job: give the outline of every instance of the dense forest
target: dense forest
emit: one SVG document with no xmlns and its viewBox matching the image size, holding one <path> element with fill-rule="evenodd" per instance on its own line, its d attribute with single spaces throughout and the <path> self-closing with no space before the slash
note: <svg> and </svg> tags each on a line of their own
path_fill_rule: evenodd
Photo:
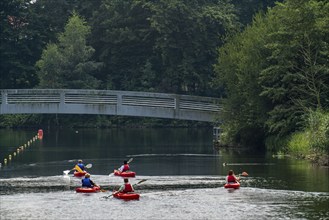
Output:
<svg viewBox="0 0 329 220">
<path fill-rule="evenodd" d="M 208 95 L 215 95 L 216 91 L 211 85 L 214 74 L 213 66 L 218 56 L 217 48 L 223 45 L 226 36 L 240 31 L 244 25 L 251 21 L 253 14 L 270 6 L 274 5 L 273 1 L 260 2 L 255 0 L 250 0 L 243 3 L 221 0 L 191 1 L 187 0 L 159 1 L 135 0 L 120 1 L 116 0 L 38 0 L 34 1 L 26 0 L 7 0 L 1 2 L 1 73 L 0 88 L 30 88 L 50 86 L 43 79 L 41 71 L 52 71 L 44 78 L 53 77 L 59 77 L 52 88 L 88 88 L 169 92 L 185 94 Z M 66 84 L 68 79 L 75 81 L 80 80 L 82 76 L 92 79 L 92 83 L 82 77 L 82 82 L 73 82 L 71 86 Z M 66 64 L 59 70 L 50 70 L 43 66 L 44 61 L 47 68 L 58 67 L 57 62 Z M 75 53 L 74 60 L 71 53 Z"/>
<path fill-rule="evenodd" d="M 277 152 L 283 152 L 293 149 L 299 154 L 309 149 L 305 146 L 312 146 L 312 151 L 329 152 L 329 65 L 329 3 L 324 0 L 248 0 L 244 1 L 232 0 L 128 0 L 124 1 L 118 0 L 6 0 L 0 2 L 1 29 L 0 62 L 0 89 L 46 88 L 101 89 L 160 92 L 218 97 L 223 98 L 224 112 L 217 118 L 223 132 L 221 145 L 237 145 L 269 148 Z M 76 126 L 77 121 L 88 122 L 101 126 L 110 126 L 114 123 L 126 124 L 133 123 L 164 124 L 168 123 L 176 125 L 190 123 L 155 119 L 127 119 L 99 116 L 57 116 L 9 115 L 0 117 L 0 126 L 15 126 L 47 123 L 61 125 L 71 121 Z M 296 145 L 305 147 L 301 150 Z"/>
<path fill-rule="evenodd" d="M 224 100 L 225 104 L 222 118 L 224 134 L 223 139 L 224 144 L 233 145 L 240 144 L 244 146 L 264 146 L 280 153 L 292 152 L 298 156 L 311 155 L 316 161 L 323 152 L 329 153 L 329 46 L 329 1 L 312 1 L 288 0 L 270 9 L 264 14 L 260 13 L 253 17 L 253 22 L 241 32 L 229 37 L 226 43 L 219 50 L 218 62 L 215 66 L 217 84 L 224 87 L 226 96 Z M 324 157 L 322 162 L 328 165 L 328 157 Z"/>
</svg>

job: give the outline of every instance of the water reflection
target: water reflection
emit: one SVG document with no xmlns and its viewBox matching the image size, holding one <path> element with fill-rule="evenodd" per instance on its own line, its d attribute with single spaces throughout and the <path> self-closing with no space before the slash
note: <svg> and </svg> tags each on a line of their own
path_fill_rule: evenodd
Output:
<svg viewBox="0 0 329 220">
<path fill-rule="evenodd" d="M 44 131 L 43 141 L 36 141 L 33 145 L 0 169 L 1 219 L 76 219 L 81 218 L 82 208 L 84 218 L 91 219 L 118 219 L 265 219 L 328 219 L 329 193 L 328 168 L 316 167 L 305 161 L 299 161 L 292 158 L 274 158 L 265 154 L 252 152 L 223 150 L 215 151 L 212 145 L 212 129 L 93 129 Z M 141 195 L 140 201 L 129 202 L 113 199 L 101 199 L 104 195 L 108 195 L 122 184 L 122 178 L 110 175 L 123 161 L 132 157 L 134 161 L 130 164 L 132 170 L 137 173 L 137 177 L 130 180 L 133 184 L 143 179 L 148 179 L 135 188 Z M 78 159 L 83 159 L 86 164 L 91 163 L 92 167 L 89 171 L 97 184 L 108 192 L 92 194 L 87 196 L 75 193 L 75 188 L 80 186 L 81 179 L 73 177 L 72 173 L 64 176 L 63 171 L 71 169 Z M 35 131 L 0 130 L 0 155 L 5 155 L 30 137 Z M 226 174 L 229 169 L 233 169 L 236 173 L 248 172 L 249 177 L 242 177 L 241 188 L 237 190 L 228 190 L 223 188 Z"/>
<path fill-rule="evenodd" d="M 0 177 L 4 178 L 21 177 L 27 176 L 31 177 L 50 176 L 62 175 L 63 171 L 72 168 L 78 159 L 83 159 L 85 163 L 92 163 L 93 167 L 88 171 L 95 175 L 109 175 L 115 169 L 119 167 L 123 160 L 133 157 L 134 161 L 130 164 L 132 170 L 137 172 L 137 175 L 152 175 L 156 176 L 181 175 L 225 176 L 228 170 L 232 169 L 237 173 L 247 172 L 251 177 L 267 180 L 263 182 L 254 181 L 251 185 L 246 179 L 248 186 L 278 189 L 296 190 L 316 192 L 328 192 L 329 180 L 328 168 L 313 166 L 305 161 L 299 161 L 292 158 L 274 158 L 263 153 L 248 152 L 241 150 L 214 150 L 212 143 L 212 128 L 196 129 L 170 128 L 135 129 L 80 129 L 77 133 L 75 129 L 44 130 L 43 139 L 35 142 L 21 154 L 14 158 L 7 166 L 3 166 L 0 170 Z M 6 155 L 16 146 L 20 145 L 34 135 L 37 131 L 0 130 L 0 155 Z"/>
</svg>

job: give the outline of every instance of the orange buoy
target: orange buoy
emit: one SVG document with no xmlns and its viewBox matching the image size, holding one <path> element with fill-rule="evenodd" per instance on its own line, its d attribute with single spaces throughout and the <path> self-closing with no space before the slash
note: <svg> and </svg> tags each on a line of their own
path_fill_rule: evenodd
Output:
<svg viewBox="0 0 329 220">
<path fill-rule="evenodd" d="M 41 139 L 43 138 L 43 131 L 44 130 L 40 129 L 38 131 L 38 138 Z"/>
</svg>

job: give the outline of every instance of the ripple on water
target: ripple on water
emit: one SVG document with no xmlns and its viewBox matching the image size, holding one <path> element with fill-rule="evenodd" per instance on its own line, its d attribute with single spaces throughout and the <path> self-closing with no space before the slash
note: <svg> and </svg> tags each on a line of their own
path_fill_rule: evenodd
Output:
<svg viewBox="0 0 329 220">
<path fill-rule="evenodd" d="M 65 190 L 57 190 L 66 185 L 67 177 L 56 176 L 43 178 L 21 178 L 0 180 L 0 184 L 6 183 L 14 187 L 25 189 L 33 188 L 38 190 L 38 184 L 45 189 L 40 192 L 33 190 L 28 193 L 20 192 L 4 194 L 1 197 L 1 214 L 4 219 L 80 219 L 82 217 L 88 219 L 225 219 L 308 219 L 328 219 L 329 213 L 327 208 L 329 204 L 329 193 L 316 193 L 246 187 L 242 186 L 239 190 L 227 190 L 222 187 L 224 177 L 181 176 L 177 177 L 146 177 L 146 176 L 130 180 L 135 183 L 144 178 L 148 180 L 135 188 L 141 195 L 140 201 L 124 201 L 113 198 L 106 199 L 102 198 L 110 193 L 81 194 L 75 193 L 74 187 L 79 185 L 81 180 L 77 178 L 70 178 L 70 187 Z M 95 178 L 100 185 L 116 187 L 121 184 L 122 179 L 113 177 L 95 175 Z"/>
</svg>

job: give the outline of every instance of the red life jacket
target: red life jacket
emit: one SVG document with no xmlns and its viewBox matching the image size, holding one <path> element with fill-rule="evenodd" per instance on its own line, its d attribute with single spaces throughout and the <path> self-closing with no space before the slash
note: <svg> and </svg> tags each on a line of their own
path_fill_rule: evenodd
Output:
<svg viewBox="0 0 329 220">
<path fill-rule="evenodd" d="M 228 182 L 236 182 L 236 180 L 233 175 L 229 175 L 227 179 Z"/>
<path fill-rule="evenodd" d="M 124 164 L 124 166 L 122 172 L 124 172 L 130 170 L 130 168 L 128 164 Z"/>
<path fill-rule="evenodd" d="M 125 183 L 125 187 L 123 191 L 124 193 L 133 192 L 134 191 L 130 183 Z"/>
</svg>

